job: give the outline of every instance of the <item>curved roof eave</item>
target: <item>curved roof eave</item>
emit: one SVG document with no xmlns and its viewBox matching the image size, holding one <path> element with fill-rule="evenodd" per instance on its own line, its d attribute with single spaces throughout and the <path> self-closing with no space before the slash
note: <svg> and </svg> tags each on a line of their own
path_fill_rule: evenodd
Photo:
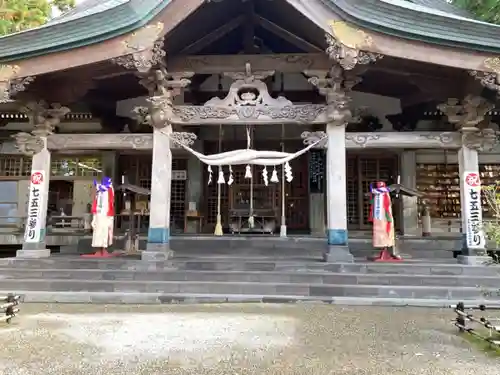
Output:
<svg viewBox="0 0 500 375">
<path fill-rule="evenodd" d="M 0 38 L 0 62 L 7 62 L 70 49 L 97 43 L 116 37 L 135 30 L 145 25 L 166 7 L 171 0 L 132 0 L 128 2 L 97 13 L 90 14 L 76 19 L 69 19 L 59 23 L 45 25 L 41 27 L 10 35 Z"/>
<path fill-rule="evenodd" d="M 457 47 L 477 51 L 492 52 L 496 53 L 500 52 L 500 26 L 455 15 L 446 13 L 419 5 L 412 4 L 401 0 L 320 0 L 345 19 L 358 26 L 385 34 L 413 40 L 417 40 L 434 44 L 451 47 Z"/>
<path fill-rule="evenodd" d="M 402 0 L 320 0 L 343 18 L 361 27 L 382 33 L 412 40 L 417 40 L 438 45 L 463 48 L 468 50 L 500 53 L 500 26 L 479 21 L 433 9 L 422 5 L 413 4 Z M 7 62 L 85 46 L 101 42 L 137 29 L 146 24 L 172 1 L 170 0 L 110 0 L 106 7 L 102 8 L 102 3 L 98 2 L 100 8 L 82 12 L 80 16 L 73 14 L 65 18 L 64 15 L 44 26 L 0 38 L 0 62 Z"/>
</svg>

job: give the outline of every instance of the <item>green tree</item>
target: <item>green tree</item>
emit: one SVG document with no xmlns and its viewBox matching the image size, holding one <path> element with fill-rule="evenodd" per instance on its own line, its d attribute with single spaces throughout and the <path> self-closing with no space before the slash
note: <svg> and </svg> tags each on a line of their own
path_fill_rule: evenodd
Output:
<svg viewBox="0 0 500 375">
<path fill-rule="evenodd" d="M 452 3 L 457 6 L 468 11 L 478 19 L 487 22 L 496 24 L 500 24 L 500 0 L 453 0 Z"/>
<path fill-rule="evenodd" d="M 53 6 L 63 12 L 65 12 L 75 6 L 75 0 L 0 0 L 0 36 L 5 35 L 40 26 L 45 23 L 50 19 L 52 12 Z"/>
</svg>

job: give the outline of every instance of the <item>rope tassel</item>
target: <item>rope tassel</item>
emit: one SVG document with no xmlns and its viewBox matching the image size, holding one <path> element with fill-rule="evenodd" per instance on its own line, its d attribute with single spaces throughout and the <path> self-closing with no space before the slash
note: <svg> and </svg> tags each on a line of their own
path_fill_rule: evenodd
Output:
<svg viewBox="0 0 500 375">
<path fill-rule="evenodd" d="M 285 175 L 287 182 L 291 182 L 293 179 L 292 169 L 289 163 L 290 162 L 286 162 L 284 168 L 285 171 Z"/>
<path fill-rule="evenodd" d="M 247 179 L 251 179 L 252 177 L 251 166 L 249 165 L 247 165 L 245 169 L 245 174 L 244 178 Z"/>
<path fill-rule="evenodd" d="M 208 184 L 209 186 L 212 182 L 212 177 L 213 173 L 212 169 L 210 165 L 208 165 L 207 170 L 209 174 L 208 180 Z"/>
<path fill-rule="evenodd" d="M 264 166 L 263 170 L 262 171 L 262 175 L 265 186 L 268 186 L 269 182 L 268 178 L 268 174 L 267 167 Z"/>
<path fill-rule="evenodd" d="M 233 184 L 234 180 L 232 167 L 230 165 L 229 167 L 229 177 L 227 183 L 230 187 Z"/>
<path fill-rule="evenodd" d="M 272 175 L 270 181 L 274 183 L 278 183 L 279 181 L 277 173 L 276 166 L 274 166 L 274 168 L 272 172 Z"/>
<path fill-rule="evenodd" d="M 221 166 L 219 169 L 218 178 L 218 179 L 217 183 L 220 184 L 225 184 L 224 172 L 223 171 Z"/>
</svg>

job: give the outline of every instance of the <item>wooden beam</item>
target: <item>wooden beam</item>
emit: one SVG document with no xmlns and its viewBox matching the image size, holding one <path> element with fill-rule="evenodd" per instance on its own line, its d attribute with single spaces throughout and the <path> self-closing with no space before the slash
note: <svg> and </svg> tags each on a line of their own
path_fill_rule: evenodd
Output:
<svg viewBox="0 0 500 375">
<path fill-rule="evenodd" d="M 291 73 L 300 73 L 306 70 L 321 70 L 328 71 L 332 64 L 325 53 L 319 53 L 315 54 L 300 54 L 248 55 L 205 55 L 177 57 L 168 60 L 167 64 L 169 72 L 183 72 L 187 71 L 199 74 L 219 74 L 222 72 L 240 72 L 244 71 L 246 62 L 251 64 L 252 71 L 266 71 L 273 68 L 276 72 Z"/>
<path fill-rule="evenodd" d="M 349 149 L 440 149 L 456 149 L 461 147 L 461 134 L 458 132 L 420 132 L 416 131 L 414 132 L 347 132 L 345 136 L 346 148 Z M 322 130 L 318 132 L 305 132 L 301 134 L 305 144 L 310 144 L 326 136 Z M 318 148 L 326 148 L 327 144 L 324 142 L 320 143 Z"/>
<path fill-rule="evenodd" d="M 179 54 L 182 55 L 195 54 L 216 41 L 222 37 L 238 27 L 242 24 L 245 17 L 242 15 L 232 20 L 224 25 L 220 27 L 188 46 L 183 49 Z"/>
<path fill-rule="evenodd" d="M 245 11 L 245 15 L 243 39 L 243 47 L 244 53 L 249 54 L 255 54 L 257 49 L 254 43 L 255 35 L 255 10 L 253 1 L 247 1 L 244 5 Z"/>
<path fill-rule="evenodd" d="M 392 149 L 396 148 L 407 149 L 458 149 L 461 145 L 461 134 L 458 132 L 419 132 L 350 132 L 346 133 L 346 149 Z M 152 150 L 153 144 L 153 134 L 100 134 L 96 134 L 55 134 L 48 137 L 48 149 L 56 151 L 83 150 Z M 310 132 L 312 138 L 323 132 Z M 192 128 L 185 128 L 188 131 Z"/>
<path fill-rule="evenodd" d="M 256 22 L 263 28 L 280 37 L 286 41 L 296 46 L 306 52 L 316 53 L 324 51 L 322 49 L 310 43 L 294 34 L 272 22 L 260 16 L 256 16 Z"/>
</svg>

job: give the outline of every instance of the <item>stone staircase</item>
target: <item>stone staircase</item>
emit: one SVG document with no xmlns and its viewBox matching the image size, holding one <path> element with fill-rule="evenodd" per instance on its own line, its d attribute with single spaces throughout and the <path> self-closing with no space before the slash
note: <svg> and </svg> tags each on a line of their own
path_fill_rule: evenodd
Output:
<svg viewBox="0 0 500 375">
<path fill-rule="evenodd" d="M 274 236 L 226 236 L 222 237 L 206 236 L 173 236 L 170 245 L 172 249 L 183 256 L 194 256 L 210 254 L 214 255 L 269 256 L 282 256 L 287 258 L 291 256 L 314 257 L 321 257 L 321 253 L 326 251 L 326 238 L 291 236 L 285 239 Z M 415 259 L 452 259 L 454 251 L 461 250 L 461 240 L 456 237 L 409 237 L 400 242 L 400 251 L 405 258 Z M 367 237 L 355 237 L 349 239 L 349 247 L 351 252 L 355 257 L 364 258 L 375 254 L 372 244 L 371 236 Z M 67 254 L 77 254 L 93 252 L 90 237 L 82 237 L 77 246 L 62 247 L 61 252 Z M 113 249 L 124 249 L 124 239 L 115 241 Z M 138 244 L 140 249 L 146 249 L 146 239 L 142 237 Z"/>
<path fill-rule="evenodd" d="M 330 264 L 321 262 L 321 253 L 314 250 L 307 251 L 261 255 L 258 251 L 251 255 L 240 249 L 234 254 L 222 254 L 208 255 L 183 252 L 169 262 L 143 262 L 132 257 L 121 257 L 99 260 L 57 255 L 47 259 L 24 259 L 8 258 L 0 259 L 0 293 L 13 292 L 21 294 L 26 302 L 109 303 L 243 302 L 318 302 L 344 304 L 409 305 L 418 306 L 446 306 L 462 301 L 474 304 L 488 300 L 490 304 L 500 304 L 500 266 L 464 266 L 456 264 L 452 260 L 433 259 L 387 264 L 362 262 L 351 264 Z"/>
</svg>

